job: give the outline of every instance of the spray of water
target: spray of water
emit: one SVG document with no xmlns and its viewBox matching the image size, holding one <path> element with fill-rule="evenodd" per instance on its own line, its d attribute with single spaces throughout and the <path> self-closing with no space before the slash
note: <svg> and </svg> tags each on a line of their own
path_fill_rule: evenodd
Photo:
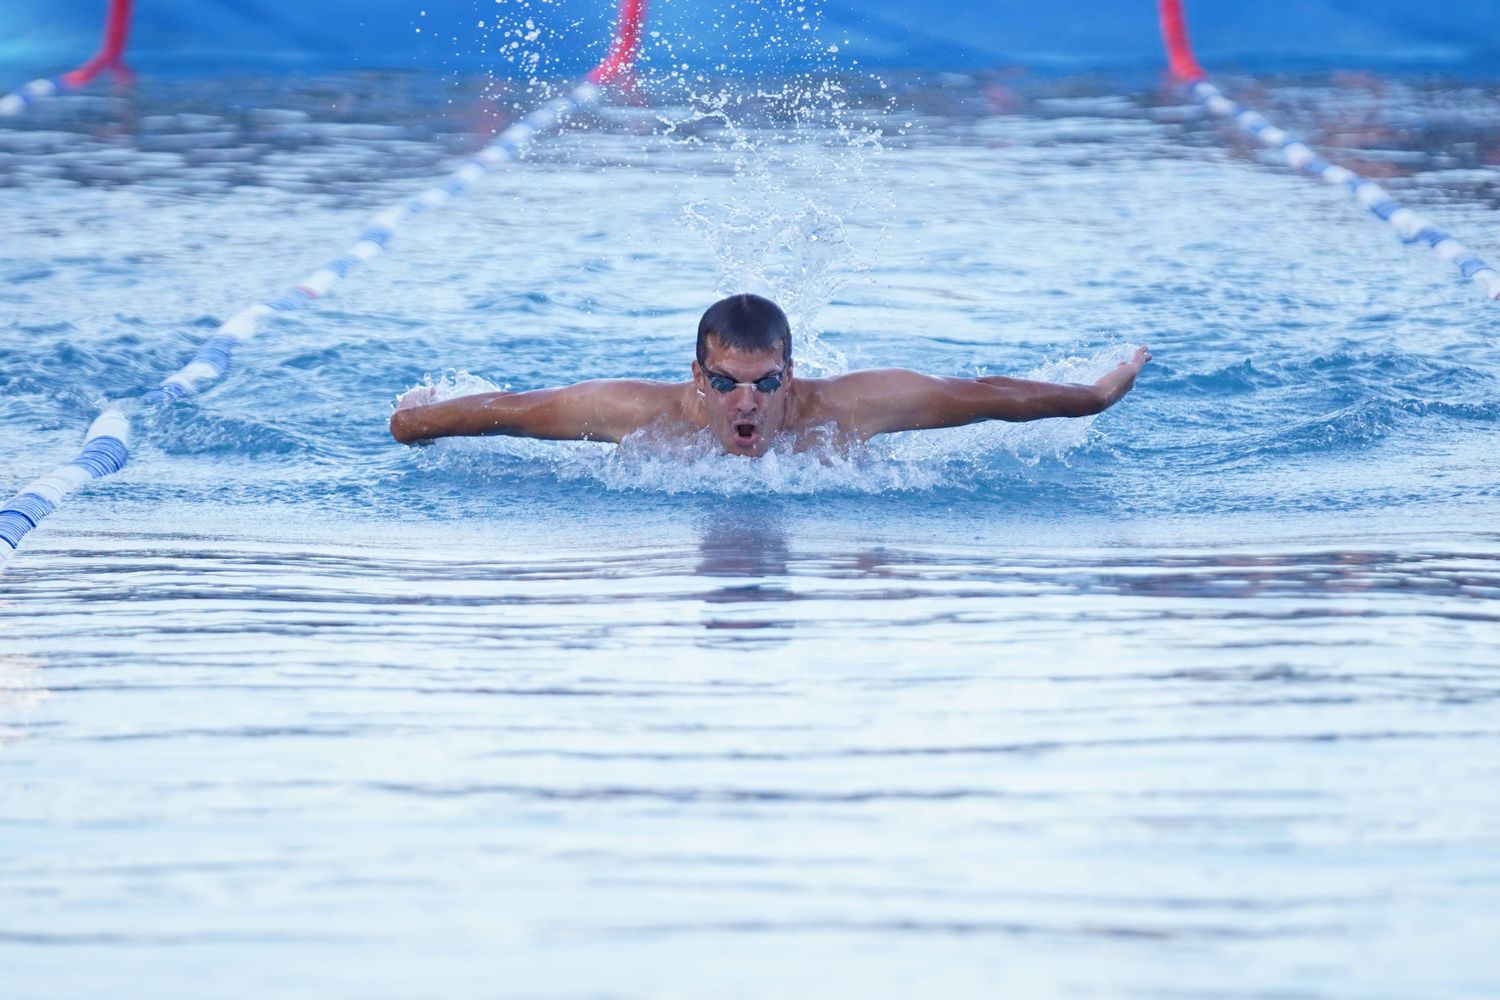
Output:
<svg viewBox="0 0 1500 1000">
<path fill-rule="evenodd" d="M 845 356 L 823 339 L 818 317 L 839 292 L 869 273 L 885 240 L 879 220 L 895 215 L 896 200 L 880 170 L 884 148 L 878 121 L 889 121 L 889 92 L 882 83 L 838 61 L 839 41 L 825 39 L 813 5 L 784 0 L 727 4 L 718 8 L 709 31 L 688 35 L 651 30 L 638 66 L 669 154 L 691 157 L 700 164 L 697 174 L 729 178 L 729 184 L 701 185 L 690 175 L 679 189 L 683 223 L 704 242 L 715 265 L 719 293 L 754 291 L 781 303 L 791 322 L 799 374 L 816 377 L 841 374 L 849 369 Z M 649 428 L 616 445 L 502 439 L 444 441 L 425 451 L 422 461 L 437 471 L 485 477 L 545 474 L 566 481 L 592 482 L 609 489 L 685 493 L 877 493 L 984 484 L 1002 470 L 1017 472 L 1085 445 L 1093 419 L 1021 425 L 986 425 L 890 436 L 851 448 L 832 445 L 797 452 L 775 447 L 758 461 L 723 454 L 707 430 L 684 438 Z M 510 68 L 536 74 L 542 64 L 526 54 L 548 37 L 522 1 L 494 22 L 490 35 Z M 1044 366 L 1029 377 L 1060 381 L 1093 381 L 1129 352 L 1118 346 Z M 770 49 L 798 69 L 776 79 L 735 77 L 736 63 L 753 46 L 761 65 Z M 437 399 L 502 388 L 465 372 L 451 371 L 430 382 Z"/>
<path fill-rule="evenodd" d="M 788 314 L 801 371 L 818 377 L 847 371 L 845 356 L 821 340 L 818 316 L 840 290 L 866 273 L 877 256 L 885 234 L 878 226 L 855 238 L 848 220 L 884 218 L 893 202 L 876 169 L 882 149 L 878 132 L 852 121 L 844 83 L 834 78 L 802 74 L 770 87 L 762 85 L 751 91 L 689 87 L 686 109 L 662 116 L 669 138 L 708 151 L 710 168 L 732 180 L 711 199 L 696 191 L 684 191 L 683 222 L 705 242 L 715 262 L 719 292 L 753 291 L 777 301 Z"/>
</svg>

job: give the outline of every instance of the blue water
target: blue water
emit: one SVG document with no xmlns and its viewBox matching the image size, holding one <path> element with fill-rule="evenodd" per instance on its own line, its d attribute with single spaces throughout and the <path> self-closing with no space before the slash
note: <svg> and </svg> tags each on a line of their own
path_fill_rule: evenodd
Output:
<svg viewBox="0 0 1500 1000">
<path fill-rule="evenodd" d="M 76 495 L 31 535 L 0 578 L 0 954 L 8 996 L 731 996 L 1470 997 L 1500 994 L 1492 948 L 1500 902 L 1500 528 L 1500 363 L 1495 304 L 1332 190 L 1286 172 L 1139 80 L 998 77 L 774 82 L 681 86 L 583 120 L 471 194 L 403 231 L 388 254 L 239 352 L 228 381 L 196 402 L 137 415 L 131 465 Z M 0 131 L 0 490 L 11 491 L 70 457 L 101 402 L 176 369 L 223 318 L 290 285 L 346 244 L 367 214 L 422 188 L 528 96 L 373 76 L 146 83 L 132 95 L 60 99 Z M 773 294 L 792 314 L 804 373 L 896 364 L 945 373 L 1090 378 L 1140 342 L 1156 354 L 1132 395 L 1096 419 L 894 436 L 852 455 L 774 455 L 757 462 L 685 450 L 476 439 L 407 450 L 384 430 L 395 395 L 412 385 L 536 387 L 595 376 L 683 377 L 699 312 L 722 291 Z M 1495 89 L 1412 79 L 1320 78 L 1223 84 L 1495 259 Z"/>
</svg>

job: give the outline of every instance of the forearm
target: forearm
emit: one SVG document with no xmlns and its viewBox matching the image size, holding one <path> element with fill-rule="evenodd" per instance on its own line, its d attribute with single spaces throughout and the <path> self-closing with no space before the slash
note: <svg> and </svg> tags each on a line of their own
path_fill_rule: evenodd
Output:
<svg viewBox="0 0 1500 1000">
<path fill-rule="evenodd" d="M 840 426 L 866 438 L 892 432 L 957 426 L 987 420 L 1019 422 L 1062 417 L 1082 417 L 1094 415 L 1114 404 L 1130 390 L 1142 365 L 1152 359 L 1144 347 L 1137 349 L 1133 357 L 1092 384 L 1055 383 L 996 376 L 970 378 L 933 376 L 902 369 L 872 370 L 839 377 L 829 395 Z"/>
<path fill-rule="evenodd" d="M 982 419 L 994 419 L 1017 422 L 1061 417 L 1074 418 L 1097 414 L 1113 403 L 1118 396 L 1110 398 L 1107 388 L 1097 383 L 1093 385 L 1044 382 L 997 376 L 986 376 L 974 380 L 992 389 L 982 413 Z"/>
<path fill-rule="evenodd" d="M 390 419 L 390 431 L 394 440 L 405 444 L 451 436 L 472 436 L 526 432 L 520 428 L 526 408 L 523 398 L 525 393 L 490 392 L 469 395 L 424 405 L 409 406 L 395 411 Z"/>
<path fill-rule="evenodd" d="M 568 386 L 519 392 L 479 393 L 423 405 L 399 406 L 390 421 L 391 434 L 398 442 L 409 443 L 451 436 L 505 435 L 550 440 L 616 441 L 660 416 L 673 389 L 665 384 L 634 380 L 594 380 Z"/>
<path fill-rule="evenodd" d="M 1095 382 L 1093 388 L 1103 395 L 1101 410 L 1111 406 L 1129 392 L 1133 387 L 1139 371 L 1138 367 L 1131 364 L 1123 364 L 1103 376 Z"/>
</svg>

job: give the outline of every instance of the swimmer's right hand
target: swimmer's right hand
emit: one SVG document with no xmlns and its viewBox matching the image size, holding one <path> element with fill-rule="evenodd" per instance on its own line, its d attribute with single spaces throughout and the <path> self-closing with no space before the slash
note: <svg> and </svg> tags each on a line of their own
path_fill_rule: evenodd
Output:
<svg viewBox="0 0 1500 1000">
<path fill-rule="evenodd" d="M 432 444 L 433 438 L 422 438 L 415 435 L 418 433 L 412 425 L 410 410 L 436 403 L 437 386 L 423 384 L 406 391 L 397 398 L 395 410 L 390 419 L 390 432 L 397 441 L 408 445 L 425 446 Z"/>
</svg>

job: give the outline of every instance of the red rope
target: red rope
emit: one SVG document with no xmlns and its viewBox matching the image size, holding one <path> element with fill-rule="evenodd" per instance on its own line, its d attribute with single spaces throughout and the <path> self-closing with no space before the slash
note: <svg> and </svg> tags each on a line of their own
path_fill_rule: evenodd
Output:
<svg viewBox="0 0 1500 1000">
<path fill-rule="evenodd" d="M 639 48 L 640 38 L 645 18 L 646 0 L 621 0 L 617 32 L 609 52 L 596 68 L 588 74 L 588 79 L 595 83 L 606 84 L 629 74 Z"/>
<path fill-rule="evenodd" d="M 62 82 L 69 87 L 81 87 L 90 82 L 102 72 L 108 70 L 126 77 L 129 73 L 122 60 L 123 52 L 126 44 L 133 0 L 110 0 L 101 47 L 95 56 L 86 63 L 62 77 Z"/>
<path fill-rule="evenodd" d="M 1195 58 L 1188 38 L 1181 0 L 1159 0 L 1159 11 L 1161 30 L 1166 47 L 1171 74 L 1180 82 L 1187 83 L 1203 79 L 1207 75 Z"/>
</svg>

